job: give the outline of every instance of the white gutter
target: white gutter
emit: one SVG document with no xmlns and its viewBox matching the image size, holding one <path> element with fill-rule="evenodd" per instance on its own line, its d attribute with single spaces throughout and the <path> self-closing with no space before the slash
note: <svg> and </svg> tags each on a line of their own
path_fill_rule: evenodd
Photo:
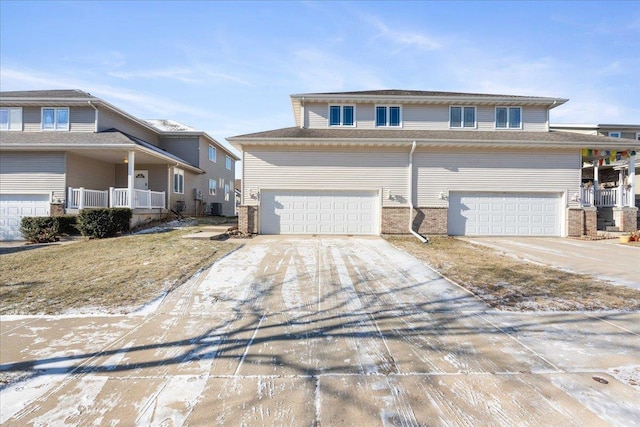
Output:
<svg viewBox="0 0 640 427">
<path fill-rule="evenodd" d="M 423 243 L 427 243 L 428 239 L 422 236 L 413 230 L 413 212 L 414 208 L 413 203 L 413 154 L 416 148 L 416 142 L 414 139 L 409 155 L 408 178 L 408 187 L 409 191 L 408 196 L 410 209 L 409 222 L 409 231 L 417 238 Z"/>
</svg>

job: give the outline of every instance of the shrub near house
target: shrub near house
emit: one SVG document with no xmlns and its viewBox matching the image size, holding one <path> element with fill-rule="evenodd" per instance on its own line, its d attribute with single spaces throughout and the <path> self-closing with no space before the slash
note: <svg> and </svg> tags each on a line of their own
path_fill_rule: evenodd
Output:
<svg viewBox="0 0 640 427">
<path fill-rule="evenodd" d="M 132 215 L 132 210 L 125 208 L 115 208 L 111 209 L 83 209 L 78 216 L 40 217 L 22 217 L 20 231 L 26 240 L 32 243 L 44 243 L 57 241 L 62 234 L 72 234 L 78 230 L 85 236 L 92 238 L 101 238 L 112 237 L 120 233 L 128 231 Z"/>
<path fill-rule="evenodd" d="M 129 230 L 130 221 L 132 217 L 132 210 L 127 208 L 115 208 L 111 209 L 87 209 L 81 210 L 78 216 L 78 228 L 83 236 L 87 236 L 91 238 L 101 238 L 112 237 L 118 234 Z"/>
</svg>

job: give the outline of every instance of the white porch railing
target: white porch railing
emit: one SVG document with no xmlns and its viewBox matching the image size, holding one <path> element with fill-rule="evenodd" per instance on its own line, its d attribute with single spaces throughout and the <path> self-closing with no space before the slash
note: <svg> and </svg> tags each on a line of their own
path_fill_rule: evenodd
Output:
<svg viewBox="0 0 640 427">
<path fill-rule="evenodd" d="M 73 209 L 96 208 L 109 207 L 109 191 L 95 190 L 86 189 L 82 187 L 76 188 L 69 187 L 68 192 L 68 207 Z"/>
<path fill-rule="evenodd" d="M 610 207 L 624 207 L 631 206 L 631 199 L 632 195 L 630 189 L 623 185 L 619 186 L 620 187 L 605 189 L 598 189 L 581 187 L 581 201 L 583 206 Z"/>
<path fill-rule="evenodd" d="M 129 207 L 129 190 L 125 188 L 111 188 L 108 190 L 89 190 L 82 188 L 75 188 L 69 187 L 67 207 L 73 209 L 95 208 L 118 207 Z M 133 204 L 133 208 L 166 208 L 166 197 L 165 192 L 159 192 L 148 190 L 138 190 L 134 190 Z"/>
<path fill-rule="evenodd" d="M 136 189 L 134 192 L 134 208 L 165 208 L 165 192 L 158 192 L 147 190 L 140 190 Z"/>
</svg>

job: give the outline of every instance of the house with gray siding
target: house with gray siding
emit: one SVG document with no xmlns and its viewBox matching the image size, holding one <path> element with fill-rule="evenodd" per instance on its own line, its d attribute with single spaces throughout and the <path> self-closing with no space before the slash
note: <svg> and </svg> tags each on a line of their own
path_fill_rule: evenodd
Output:
<svg viewBox="0 0 640 427">
<path fill-rule="evenodd" d="M 540 236 L 577 236 L 596 234 L 596 206 L 601 196 L 612 197 L 618 225 L 621 230 L 636 230 L 636 209 L 632 195 L 635 190 L 635 159 L 640 143 L 634 140 L 550 130 L 549 113 L 569 100 L 560 98 L 405 90 L 375 90 L 371 91 L 296 94 L 290 96 L 295 126 L 232 137 L 227 140 L 243 154 L 242 180 L 243 186 L 239 211 L 239 226 L 242 231 L 266 234 L 351 234 L 355 235 L 410 234 Z M 595 155 L 596 159 L 617 156 L 627 163 L 627 185 L 615 194 L 588 192 L 582 184 L 582 165 Z"/>
<path fill-rule="evenodd" d="M 206 133 L 170 120 L 141 120 L 103 100 L 81 90 L 0 91 L 0 240 L 20 239 L 19 224 L 22 216 L 39 216 L 77 213 L 80 209 L 104 207 L 128 207 L 133 209 L 133 225 L 146 220 L 167 215 L 171 210 L 188 215 L 201 215 L 205 214 L 234 215 L 235 209 L 234 191 L 235 165 L 239 158 Z"/>
</svg>

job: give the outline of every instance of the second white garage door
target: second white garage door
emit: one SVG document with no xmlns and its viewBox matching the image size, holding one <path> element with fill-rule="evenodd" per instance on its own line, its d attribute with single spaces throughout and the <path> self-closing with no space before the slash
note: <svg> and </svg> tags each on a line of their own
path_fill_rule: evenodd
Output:
<svg viewBox="0 0 640 427">
<path fill-rule="evenodd" d="M 560 207 L 561 195 L 550 193 L 462 193 L 452 192 L 449 197 L 448 222 L 448 234 L 453 235 L 488 236 L 560 236 L 562 215 Z"/>
<path fill-rule="evenodd" d="M 261 194 L 260 217 L 260 233 L 265 234 L 337 234 L 370 235 L 378 234 L 378 191 L 324 191 L 302 190 L 262 190 Z"/>
</svg>

